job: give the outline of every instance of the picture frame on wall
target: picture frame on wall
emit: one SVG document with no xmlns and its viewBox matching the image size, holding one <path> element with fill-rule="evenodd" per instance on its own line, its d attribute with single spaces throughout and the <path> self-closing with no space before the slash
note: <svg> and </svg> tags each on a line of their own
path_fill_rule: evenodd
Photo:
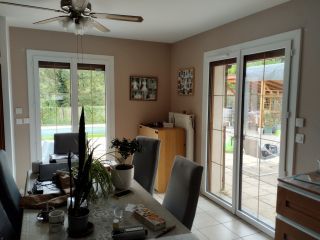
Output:
<svg viewBox="0 0 320 240">
<path fill-rule="evenodd" d="M 158 78 L 154 76 L 130 76 L 130 100 L 143 101 L 156 101 L 157 99 L 158 82 Z"/>
<path fill-rule="evenodd" d="M 195 71 L 194 67 L 191 67 L 187 68 L 181 68 L 178 70 L 177 79 L 177 91 L 179 95 L 184 96 L 189 96 L 194 94 L 194 77 Z"/>
</svg>

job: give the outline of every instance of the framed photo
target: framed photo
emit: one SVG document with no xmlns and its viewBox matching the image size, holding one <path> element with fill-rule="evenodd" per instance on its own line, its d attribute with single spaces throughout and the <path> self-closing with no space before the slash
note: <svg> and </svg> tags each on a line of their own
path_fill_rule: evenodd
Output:
<svg viewBox="0 0 320 240">
<path fill-rule="evenodd" d="M 194 93 L 194 77 L 195 69 L 192 67 L 188 68 L 183 68 L 179 69 L 177 79 L 178 77 L 177 90 L 179 95 L 186 96 L 193 95 Z"/>
<path fill-rule="evenodd" d="M 151 76 L 130 76 L 130 100 L 151 101 L 156 101 L 157 99 L 157 93 L 158 81 L 157 77 Z"/>
</svg>

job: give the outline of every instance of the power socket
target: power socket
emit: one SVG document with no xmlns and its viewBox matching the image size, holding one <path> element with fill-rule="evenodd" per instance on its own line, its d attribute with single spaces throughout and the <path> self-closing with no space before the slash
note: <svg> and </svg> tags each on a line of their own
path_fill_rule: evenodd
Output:
<svg viewBox="0 0 320 240">
<path fill-rule="evenodd" d="M 295 136 L 295 142 L 300 144 L 304 144 L 304 140 L 305 136 L 304 134 L 297 133 Z"/>
<path fill-rule="evenodd" d="M 296 118 L 296 124 L 295 122 L 296 127 L 300 128 L 304 127 L 304 118 Z"/>
</svg>

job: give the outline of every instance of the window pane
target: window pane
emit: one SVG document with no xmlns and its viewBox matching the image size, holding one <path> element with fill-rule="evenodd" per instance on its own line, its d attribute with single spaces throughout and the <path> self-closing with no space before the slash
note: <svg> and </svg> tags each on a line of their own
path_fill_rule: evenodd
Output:
<svg viewBox="0 0 320 240">
<path fill-rule="evenodd" d="M 276 203 L 276 189 L 279 170 L 280 143 L 281 129 L 281 119 L 283 88 L 284 70 L 284 49 L 256 54 L 245 56 L 244 88 L 243 135 L 242 167 L 241 172 L 242 181 L 241 196 L 241 209 L 263 222 L 274 228 L 275 223 Z"/>
<path fill-rule="evenodd" d="M 81 112 L 81 106 L 83 106 L 85 110 L 86 124 L 86 131 L 88 135 L 88 138 L 94 146 L 98 146 L 95 152 L 95 157 L 100 157 L 104 155 L 106 151 L 106 112 L 105 85 L 105 76 L 104 65 L 78 64 L 78 93 L 79 115 Z"/>
<path fill-rule="evenodd" d="M 40 62 L 39 65 L 39 76 L 40 98 L 41 135 L 42 155 L 42 161 L 47 162 L 49 158 L 49 154 L 53 154 L 53 139 L 54 133 L 63 132 L 71 132 L 71 95 L 70 66 L 68 63 Z"/>
<path fill-rule="evenodd" d="M 210 67 L 211 78 L 210 85 L 210 102 L 209 113 L 210 113 L 208 130 L 210 130 L 209 134 L 208 153 L 208 180 L 207 178 L 208 186 L 207 191 L 231 204 L 232 202 L 232 180 L 233 168 L 234 146 L 234 133 L 235 129 L 234 123 L 235 105 L 236 83 L 236 59 L 228 59 L 223 61 L 211 62 Z"/>
</svg>

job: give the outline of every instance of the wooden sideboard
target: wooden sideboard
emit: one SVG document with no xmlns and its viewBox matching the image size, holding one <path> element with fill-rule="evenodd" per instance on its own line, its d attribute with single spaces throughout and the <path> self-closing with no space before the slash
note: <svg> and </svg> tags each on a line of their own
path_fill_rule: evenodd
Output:
<svg viewBox="0 0 320 240">
<path fill-rule="evenodd" d="M 276 227 L 275 240 L 309 240 L 320 239 L 320 186 L 313 183 L 309 183 L 305 181 L 297 180 L 296 176 L 283 178 L 279 178 L 277 201 L 277 210 Z M 304 175 L 307 177 L 302 179 L 307 179 L 310 177 L 320 178 L 320 174 L 314 172 Z"/>
<path fill-rule="evenodd" d="M 145 126 L 141 125 L 139 126 L 138 135 L 145 136 L 158 139 L 160 140 L 160 154 L 159 158 L 157 174 L 155 182 L 155 188 L 158 192 L 162 193 L 166 191 L 168 181 L 170 176 L 173 163 L 174 159 L 176 155 L 180 155 L 185 156 L 186 151 L 185 134 L 185 129 L 181 128 L 152 128 Z"/>
</svg>

